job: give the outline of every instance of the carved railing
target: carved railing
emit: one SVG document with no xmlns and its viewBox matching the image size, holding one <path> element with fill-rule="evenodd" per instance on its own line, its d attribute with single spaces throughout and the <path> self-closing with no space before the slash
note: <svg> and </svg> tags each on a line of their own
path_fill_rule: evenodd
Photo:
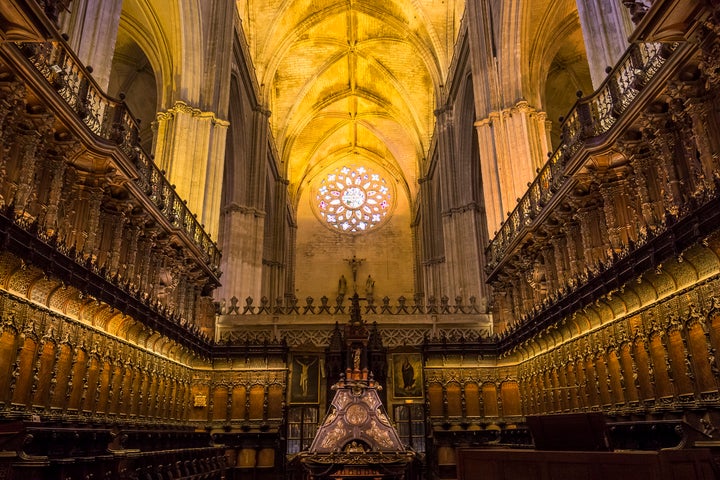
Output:
<svg viewBox="0 0 720 480">
<path fill-rule="evenodd" d="M 304 305 L 300 305 L 296 297 L 277 298 L 274 305 L 264 296 L 256 307 L 251 297 L 246 298 L 244 307 L 235 296 L 228 306 L 224 301 L 216 303 L 217 319 L 213 354 L 225 355 L 229 352 L 238 352 L 237 347 L 243 347 L 247 349 L 293 347 L 311 344 L 320 347 L 326 347 L 331 343 L 334 332 L 330 325 L 340 317 L 344 323 L 354 308 L 350 298 L 337 296 L 332 305 L 326 296 L 320 297 L 320 304 L 316 306 L 314 297 L 306 297 Z M 432 296 L 425 298 L 420 294 L 413 298 L 411 305 L 403 295 L 393 303 L 389 297 L 383 297 L 378 305 L 372 297 L 358 299 L 359 313 L 375 326 L 376 315 L 382 316 L 382 327 L 377 327 L 377 333 L 386 347 L 420 346 L 429 341 L 446 346 L 456 344 L 464 351 L 474 345 L 482 345 L 484 354 L 495 353 L 494 346 L 497 336 L 493 334 L 492 319 L 485 299 L 478 301 L 472 297 L 466 302 L 459 296 L 455 298 L 453 304 L 447 296 L 442 296 L 439 300 Z M 249 317 L 255 318 L 250 326 L 246 321 Z M 272 317 L 272 325 L 266 323 Z M 226 345 L 232 350 L 223 350 Z"/>
<path fill-rule="evenodd" d="M 377 327 L 377 333 L 384 347 L 391 348 L 413 346 L 429 351 L 435 347 L 446 353 L 493 355 L 498 355 L 497 343 L 498 337 L 492 330 L 492 326 L 489 320 L 482 322 L 476 317 L 462 317 L 462 324 L 443 322 L 448 319 L 438 318 L 437 324 L 414 322 L 422 319 L 405 316 L 396 325 L 389 325 L 387 321 L 383 327 Z M 268 351 L 312 345 L 316 347 L 327 347 L 332 343 L 334 331 L 327 322 L 312 324 L 304 323 L 300 325 L 279 319 L 277 323 L 270 325 L 249 326 L 238 323 L 231 325 L 220 324 L 216 329 L 216 341 L 211 354 L 216 358 L 225 358 L 229 355 L 246 356 Z M 223 321 L 234 319 L 225 317 Z"/>
<path fill-rule="evenodd" d="M 0 245 L 1 249 L 22 257 L 31 256 L 33 265 L 50 273 L 64 285 L 79 289 L 84 294 L 88 294 L 114 308 L 121 309 L 124 313 L 180 343 L 192 346 L 196 350 L 208 353 L 211 340 L 196 324 L 181 315 L 179 310 L 164 304 L 128 279 L 113 275 L 110 270 L 100 267 L 96 261 L 83 255 L 82 251 L 70 248 L 59 240 L 57 235 L 49 236 L 38 228 L 38 223 L 22 217 L 15 219 L 11 206 L 0 210 L 0 236 L 5 239 Z M 0 291 L 0 299 L 6 294 Z"/>
<path fill-rule="evenodd" d="M 143 150 L 140 144 L 138 120 L 133 116 L 124 102 L 107 96 L 95 82 L 88 71 L 62 40 L 49 42 L 16 44 L 20 51 L 57 92 L 89 130 L 98 137 L 118 146 L 134 167 L 134 180 L 141 190 L 174 229 L 199 249 L 203 260 L 215 275 L 219 277 L 220 250 L 166 178 L 164 174 L 155 164 L 150 155 Z"/>
<path fill-rule="evenodd" d="M 694 211 L 677 221 L 673 219 L 652 235 L 628 247 L 620 254 L 614 254 L 581 274 L 571 283 L 565 284 L 561 293 L 554 293 L 550 297 L 523 314 L 505 330 L 498 334 L 499 345 L 503 348 L 508 348 L 530 338 L 542 329 L 562 320 L 577 302 L 578 298 L 587 299 L 606 294 L 634 279 L 639 282 L 644 272 L 651 268 L 663 267 L 661 259 L 672 258 L 676 252 L 682 252 L 699 242 L 704 242 L 709 232 L 717 232 L 720 228 L 720 218 L 717 207 L 720 201 L 720 182 L 718 180 L 716 189 L 708 201 L 701 205 L 694 201 L 688 203 L 688 207 Z"/>
<path fill-rule="evenodd" d="M 238 297 L 231 297 L 229 306 L 223 301 L 215 303 L 216 315 L 343 315 L 351 313 L 351 299 L 343 296 L 336 297 L 332 304 L 327 296 L 320 297 L 320 304 L 316 306 L 314 297 L 306 296 L 304 305 L 299 304 L 299 298 L 292 297 L 278 297 L 273 305 L 268 297 L 262 297 L 258 306 L 254 305 L 254 299 L 250 297 L 245 298 L 245 305 L 240 305 Z M 407 298 L 403 296 L 398 297 L 397 303 L 391 305 L 391 299 L 385 295 L 377 304 L 375 299 L 371 297 L 361 299 L 360 307 L 363 314 L 410 315 L 444 314 L 453 315 L 461 314 L 470 315 L 488 314 L 488 308 L 487 303 L 484 298 L 479 301 L 472 295 L 466 305 L 464 299 L 460 296 L 455 297 L 454 303 L 450 303 L 450 297 L 444 296 L 438 299 L 432 295 L 426 299 L 422 296 L 416 296 L 410 305 Z"/>
<path fill-rule="evenodd" d="M 72 0 L 37 0 L 37 4 L 42 8 L 45 14 L 53 23 L 57 25 L 58 19 L 62 11 L 67 9 Z"/>
<path fill-rule="evenodd" d="M 491 241 L 486 251 L 488 272 L 494 271 L 511 249 L 516 240 L 521 237 L 523 232 L 534 224 L 535 220 L 552 201 L 557 193 L 570 181 L 570 173 L 567 168 L 572 158 L 578 153 L 585 142 L 607 134 L 633 103 L 644 86 L 653 78 L 676 48 L 677 44 L 642 43 L 632 45 L 598 90 L 593 94 L 578 101 L 564 120 L 561 126 L 561 142 L 559 146 L 549 158 L 515 208 L 501 226 L 499 231 Z"/>
</svg>

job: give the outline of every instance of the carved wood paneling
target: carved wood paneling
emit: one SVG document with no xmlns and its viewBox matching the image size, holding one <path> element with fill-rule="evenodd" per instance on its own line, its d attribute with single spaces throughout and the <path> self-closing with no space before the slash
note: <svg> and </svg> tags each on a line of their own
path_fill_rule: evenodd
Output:
<svg viewBox="0 0 720 480">
<path fill-rule="evenodd" d="M 520 393 L 518 382 L 510 380 L 501 383 L 500 387 L 500 391 L 502 403 L 503 416 L 505 417 L 522 416 L 521 406 Z"/>
<path fill-rule="evenodd" d="M 283 413 L 283 407 L 285 399 L 285 389 L 283 385 L 277 384 L 273 384 L 268 387 L 268 397 L 267 401 L 268 405 L 267 410 L 267 418 L 281 420 Z"/>
<path fill-rule="evenodd" d="M 265 386 L 261 385 L 252 385 L 249 390 L 249 407 L 248 411 L 249 419 L 254 420 L 261 420 L 265 418 L 265 405 L 266 403 Z"/>
<path fill-rule="evenodd" d="M 247 396 L 247 388 L 243 385 L 238 385 L 233 388 L 232 395 L 232 402 L 231 419 L 236 421 L 248 419 L 245 407 Z"/>
<path fill-rule="evenodd" d="M 496 384 L 492 383 L 486 383 L 482 385 L 483 414 L 484 417 L 489 418 L 500 416 L 500 410 L 498 401 L 497 388 Z"/>
</svg>

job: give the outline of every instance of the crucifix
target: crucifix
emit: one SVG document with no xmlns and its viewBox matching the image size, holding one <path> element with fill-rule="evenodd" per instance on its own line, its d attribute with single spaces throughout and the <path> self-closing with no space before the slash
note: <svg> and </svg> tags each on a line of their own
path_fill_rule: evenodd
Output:
<svg viewBox="0 0 720 480">
<path fill-rule="evenodd" d="M 358 259 L 354 254 L 350 259 L 343 259 L 350 265 L 352 273 L 353 283 L 354 292 L 357 293 L 357 274 L 359 266 L 366 260 L 364 258 Z"/>
</svg>

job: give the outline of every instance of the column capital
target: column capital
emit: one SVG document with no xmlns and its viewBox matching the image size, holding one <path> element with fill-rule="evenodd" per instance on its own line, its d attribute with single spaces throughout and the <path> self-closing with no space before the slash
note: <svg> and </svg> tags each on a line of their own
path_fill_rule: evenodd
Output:
<svg viewBox="0 0 720 480">
<path fill-rule="evenodd" d="M 263 105 L 259 104 L 253 107 L 253 111 L 262 115 L 269 117 L 271 116 L 271 111 Z"/>
<path fill-rule="evenodd" d="M 182 100 L 178 100 L 173 105 L 173 106 L 164 111 L 157 112 L 155 118 L 156 122 L 159 122 L 171 120 L 176 115 L 182 113 L 195 117 L 210 119 L 215 124 L 222 126 L 229 126 L 229 121 L 221 119 L 213 112 L 209 111 L 204 111 L 198 108 L 193 107 Z"/>
<path fill-rule="evenodd" d="M 436 117 L 440 117 L 444 115 L 447 116 L 451 116 L 453 112 L 453 106 L 449 104 L 445 104 L 447 105 L 443 105 L 436 109 L 433 112 Z"/>
</svg>

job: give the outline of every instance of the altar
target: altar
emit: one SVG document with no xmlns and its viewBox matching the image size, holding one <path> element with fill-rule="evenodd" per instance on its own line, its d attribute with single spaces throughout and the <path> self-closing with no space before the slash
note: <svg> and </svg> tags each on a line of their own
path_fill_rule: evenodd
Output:
<svg viewBox="0 0 720 480">
<path fill-rule="evenodd" d="M 365 479 L 370 480 L 403 480 L 410 465 L 415 457 L 415 453 L 407 450 L 402 443 L 396 430 L 390 420 L 378 393 L 382 387 L 364 365 L 366 361 L 367 330 L 360 316 L 355 294 L 351 318 L 345 335 L 352 354 L 352 368 L 348 367 L 340 379 L 332 388 L 336 393 L 309 449 L 299 454 L 300 461 L 313 480 Z"/>
</svg>

